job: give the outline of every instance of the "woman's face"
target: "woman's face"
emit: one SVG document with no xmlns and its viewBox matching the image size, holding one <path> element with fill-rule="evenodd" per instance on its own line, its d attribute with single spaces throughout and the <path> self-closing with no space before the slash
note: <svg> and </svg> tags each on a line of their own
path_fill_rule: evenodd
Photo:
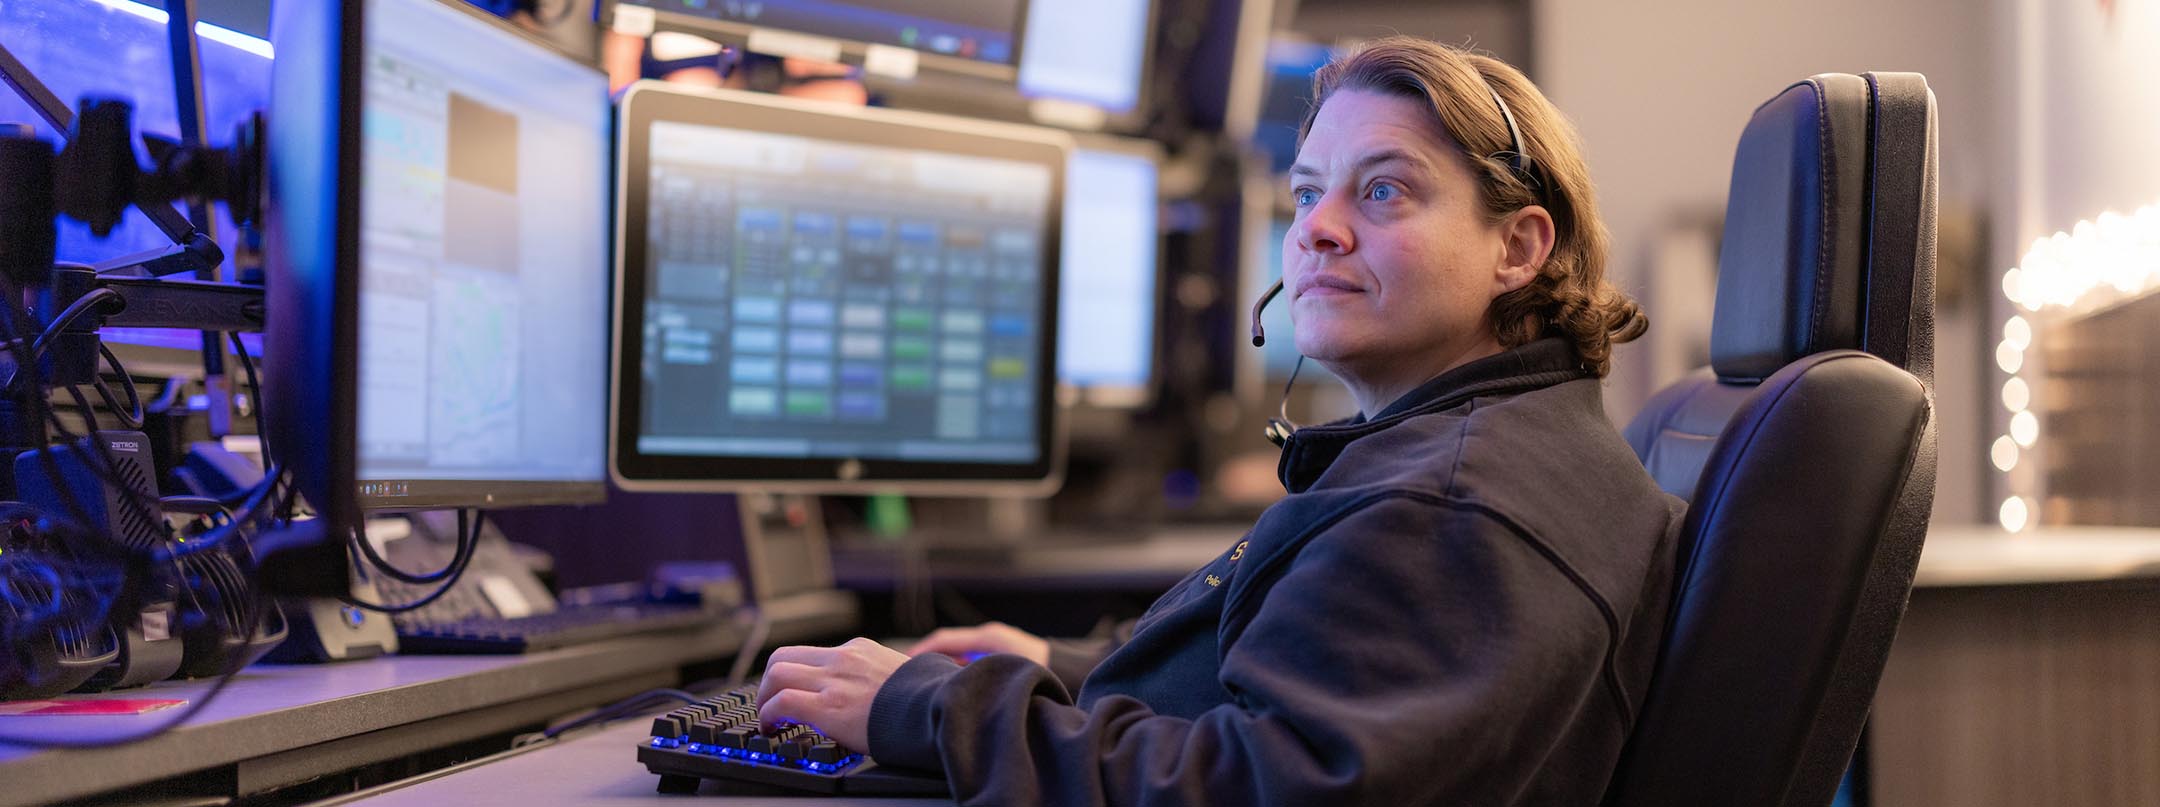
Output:
<svg viewBox="0 0 2160 807">
<path fill-rule="evenodd" d="M 1475 176 L 1426 106 L 1416 100 L 1359 90 L 1341 90 L 1330 96 L 1317 114 L 1291 170 L 1289 183 L 1297 214 L 1283 244 L 1285 288 L 1289 295 L 1297 349 L 1353 384 L 1401 387 L 1388 375 L 1414 375 L 1412 386 L 1453 365 L 1499 350 L 1484 315 L 1493 299 L 1511 287 L 1505 238 L 1484 212 Z"/>
</svg>

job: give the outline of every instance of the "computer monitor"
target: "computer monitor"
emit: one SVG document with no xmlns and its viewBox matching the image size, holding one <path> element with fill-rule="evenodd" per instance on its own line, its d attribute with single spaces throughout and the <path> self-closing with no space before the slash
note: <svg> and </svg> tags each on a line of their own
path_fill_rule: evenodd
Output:
<svg viewBox="0 0 2160 807">
<path fill-rule="evenodd" d="M 1271 175 L 1257 172 L 1246 179 L 1245 228 L 1239 315 L 1234 328 L 1233 343 L 1240 346 L 1238 395 L 1273 414 L 1293 373 L 1297 374 L 1298 385 L 1308 390 L 1332 386 L 1333 375 L 1318 363 L 1308 360 L 1301 367 L 1287 292 L 1263 311 L 1261 320 L 1267 337 L 1265 346 L 1251 349 L 1247 309 L 1283 272 L 1285 243 L 1293 222 L 1293 214 L 1286 209 L 1287 190 Z M 1349 414 L 1331 411 L 1327 415 Z"/>
<path fill-rule="evenodd" d="M 612 460 L 617 483 L 630 489 L 863 491 L 888 490 L 923 493 L 1049 492 L 1063 460 L 1054 395 L 1062 193 L 1068 138 L 1045 130 L 647 82 L 633 85 L 619 101 L 617 340 Z"/>
<path fill-rule="evenodd" d="M 1159 149 L 1147 141 L 1088 137 L 1072 152 L 1068 166 L 1064 208 L 1060 293 L 1059 374 L 1062 381 L 1079 389 L 1088 403 L 1112 408 L 1144 405 L 1152 388 L 1158 303 L 1158 183 Z"/>
<path fill-rule="evenodd" d="M 991 77 L 947 71 L 926 71 L 907 79 L 866 70 L 862 80 L 884 106 L 975 118 L 1046 125 L 1078 132 L 1138 133 L 1153 119 L 1149 75 L 1156 6 L 1155 0 L 1030 0 L 1026 7 L 1025 45 L 1020 52 L 1017 74 Z"/>
<path fill-rule="evenodd" d="M 1270 337 L 1261 349 L 1267 378 L 1285 378 L 1293 371 L 1300 355 L 1296 345 L 1288 300 L 1279 300 L 1263 311 L 1262 323 Z M 1282 277 L 1285 239 L 1291 224 L 1290 217 L 1278 214 L 1268 217 L 1265 241 L 1262 250 L 1256 250 L 1260 259 L 1247 264 L 1247 277 L 1245 284 L 1248 290 L 1263 290 Z M 1247 299 L 1256 299 L 1258 291 L 1243 296 Z"/>
<path fill-rule="evenodd" d="M 1021 56 L 1023 0 L 821 0 L 817 2 L 763 2 L 752 0 L 621 0 L 616 14 L 623 14 L 620 5 L 649 8 L 659 26 L 712 35 L 754 51 L 861 63 L 874 47 L 914 50 L 921 66 L 957 73 L 1011 80 Z"/>
<path fill-rule="evenodd" d="M 1266 155 L 1272 174 L 1285 175 L 1295 160 L 1299 130 L 1310 104 L 1313 74 L 1327 63 L 1332 54 L 1330 47 L 1287 34 L 1277 34 L 1268 41 L 1266 51 L 1266 73 L 1254 139 L 1261 153 Z"/>
<path fill-rule="evenodd" d="M 1144 68 L 1148 57 L 1153 9 L 1152 0 L 1031 0 L 1028 6 L 1026 31 L 1017 82 L 1022 96 L 1080 102 L 1114 114 L 1132 113 L 1142 104 Z"/>
<path fill-rule="evenodd" d="M 342 3 L 282 3 L 273 22 L 276 49 L 269 149 L 267 395 L 273 448 L 315 507 L 336 525 L 355 525 L 361 511 L 591 502 L 604 498 L 609 270 L 607 208 L 610 114 L 605 75 L 458 1 L 350 0 Z"/>
</svg>

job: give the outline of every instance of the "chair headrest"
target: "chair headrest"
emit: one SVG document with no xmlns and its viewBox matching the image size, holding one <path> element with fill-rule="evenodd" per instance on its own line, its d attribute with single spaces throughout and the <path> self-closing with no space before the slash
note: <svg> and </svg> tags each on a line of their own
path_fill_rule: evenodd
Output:
<svg viewBox="0 0 2160 807">
<path fill-rule="evenodd" d="M 1869 84 L 1861 76 L 1825 73 L 1796 83 L 1757 108 L 1743 132 L 1735 157 L 1723 231 L 1711 349 L 1712 367 L 1721 379 L 1739 382 L 1760 381 L 1796 359 L 1829 349 L 1861 347 L 1868 225 Z"/>
</svg>

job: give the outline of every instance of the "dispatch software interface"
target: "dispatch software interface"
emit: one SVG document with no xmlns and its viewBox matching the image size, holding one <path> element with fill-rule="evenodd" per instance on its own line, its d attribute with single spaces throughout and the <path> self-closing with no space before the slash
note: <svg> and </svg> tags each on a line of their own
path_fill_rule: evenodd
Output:
<svg viewBox="0 0 2160 807">
<path fill-rule="evenodd" d="M 363 76 L 358 470 L 362 479 L 596 481 L 605 477 L 609 262 L 605 230 L 609 108 L 604 75 L 537 46 L 487 29 L 487 22 L 433 2 L 370 0 L 370 12 L 401 24 L 369 27 Z"/>
<path fill-rule="evenodd" d="M 667 122 L 651 126 L 647 248 L 641 451 L 652 454 L 864 458 L 999 463 L 1036 460 L 1037 386 L 1045 333 L 1043 303 L 1048 247 L 1044 224 L 1055 183 L 1046 165 Z"/>
</svg>

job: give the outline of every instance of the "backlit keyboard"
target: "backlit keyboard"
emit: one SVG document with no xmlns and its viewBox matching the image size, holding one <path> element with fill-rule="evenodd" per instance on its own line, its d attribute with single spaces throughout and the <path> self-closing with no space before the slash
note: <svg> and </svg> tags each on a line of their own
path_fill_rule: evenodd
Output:
<svg viewBox="0 0 2160 807">
<path fill-rule="evenodd" d="M 761 731 L 754 685 L 745 685 L 656 717 L 650 739 L 639 746 L 638 760 L 660 776 L 659 791 L 670 793 L 694 792 L 704 779 L 721 780 L 725 789 L 746 784 L 830 794 L 861 795 L 946 795 L 950 792 L 941 777 L 877 766 L 868 756 L 846 749 L 806 725 L 789 726 L 770 733 Z"/>
<path fill-rule="evenodd" d="M 554 611 L 514 618 L 476 616 L 445 622 L 418 621 L 398 624 L 399 652 L 409 654 L 520 654 L 644 633 L 685 632 L 706 628 L 722 618 L 694 606 L 642 603 L 566 606 Z"/>
</svg>

